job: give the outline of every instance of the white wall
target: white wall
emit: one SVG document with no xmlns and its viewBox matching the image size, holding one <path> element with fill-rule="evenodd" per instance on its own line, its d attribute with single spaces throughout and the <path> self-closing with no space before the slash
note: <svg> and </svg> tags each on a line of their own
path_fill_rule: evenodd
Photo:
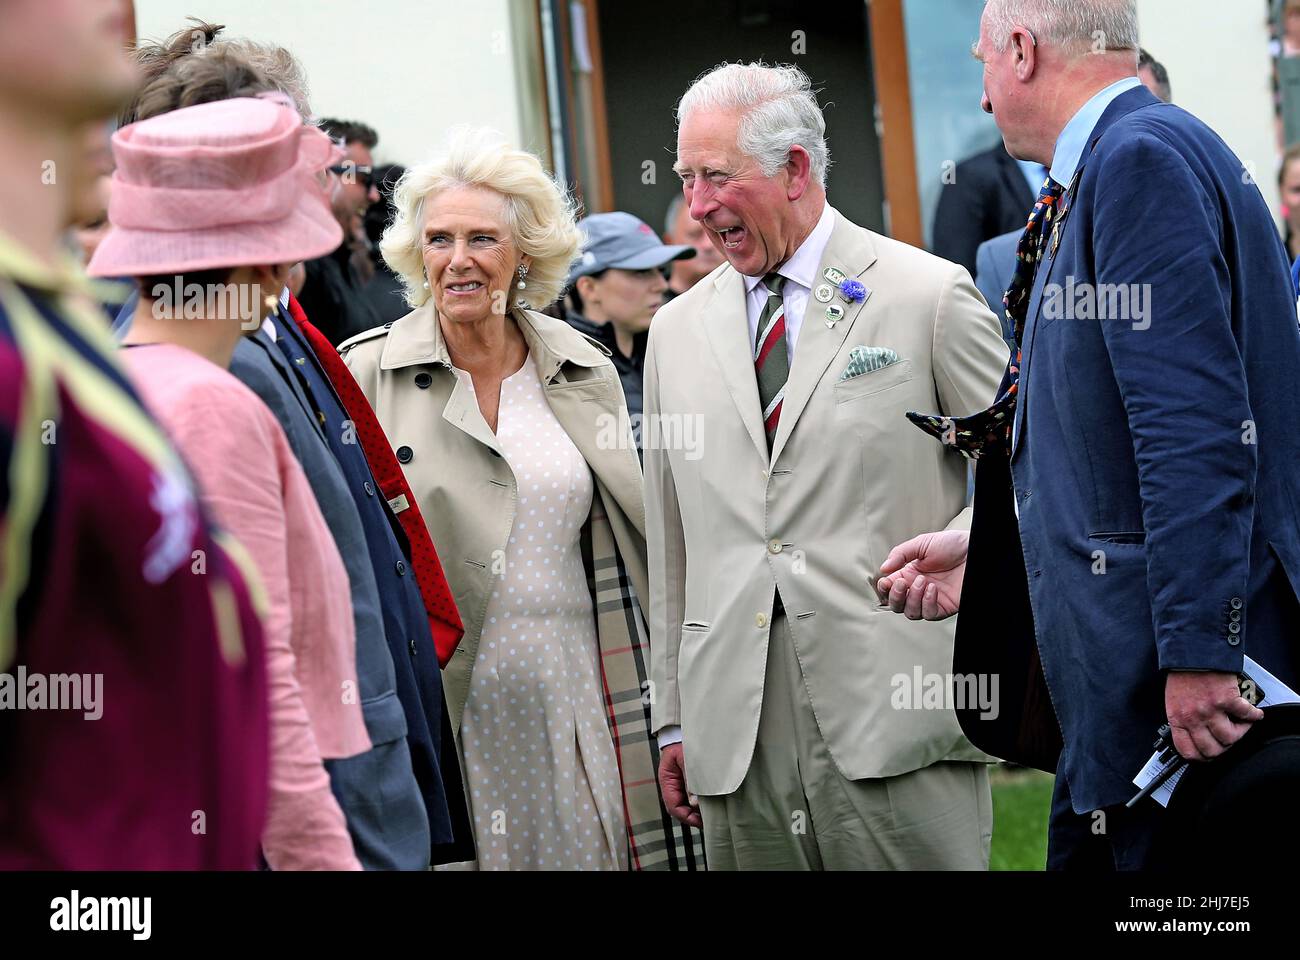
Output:
<svg viewBox="0 0 1300 960">
<path fill-rule="evenodd" d="M 1168 68 L 1175 102 L 1205 121 L 1224 139 L 1255 178 L 1271 210 L 1278 211 L 1277 166 L 1279 159 L 1271 87 L 1271 66 L 1266 5 L 1258 0 L 1138 0 L 1140 36 L 1143 46 Z"/>
<path fill-rule="evenodd" d="M 386 0 L 381 4 L 356 0 L 204 0 L 179 4 L 176 0 L 135 0 L 138 35 L 156 40 L 183 28 L 190 13 L 227 26 L 225 36 L 243 36 L 284 46 L 302 61 L 310 84 L 311 102 L 316 115 L 365 121 L 380 133 L 377 161 L 410 163 L 423 159 L 437 147 L 447 127 L 462 122 L 493 126 L 515 143 L 520 142 L 520 114 L 510 20 L 510 0 Z"/>
</svg>

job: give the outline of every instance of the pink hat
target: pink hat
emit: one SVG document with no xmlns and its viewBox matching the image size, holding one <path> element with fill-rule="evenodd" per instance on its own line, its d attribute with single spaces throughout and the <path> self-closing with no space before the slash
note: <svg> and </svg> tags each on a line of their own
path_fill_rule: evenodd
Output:
<svg viewBox="0 0 1300 960">
<path fill-rule="evenodd" d="M 314 175 L 342 159 L 342 152 L 318 129 L 304 125 L 293 109 L 267 98 L 236 98 L 184 108 L 123 127 L 111 139 L 117 166 L 112 179 L 108 214 L 111 228 L 86 269 L 92 277 L 136 277 L 249 265 L 290 263 L 322 256 L 336 249 L 343 240 L 342 230 L 331 211 L 328 195 Z"/>
</svg>

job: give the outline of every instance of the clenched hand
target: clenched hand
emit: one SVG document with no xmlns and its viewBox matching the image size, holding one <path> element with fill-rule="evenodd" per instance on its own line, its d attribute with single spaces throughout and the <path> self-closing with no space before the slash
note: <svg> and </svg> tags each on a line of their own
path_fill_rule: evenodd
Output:
<svg viewBox="0 0 1300 960">
<path fill-rule="evenodd" d="M 910 619 L 943 620 L 958 612 L 970 534 L 965 531 L 944 531 L 919 535 L 893 548 L 883 565 L 876 586 L 880 601 L 896 613 L 902 613 Z"/>
</svg>

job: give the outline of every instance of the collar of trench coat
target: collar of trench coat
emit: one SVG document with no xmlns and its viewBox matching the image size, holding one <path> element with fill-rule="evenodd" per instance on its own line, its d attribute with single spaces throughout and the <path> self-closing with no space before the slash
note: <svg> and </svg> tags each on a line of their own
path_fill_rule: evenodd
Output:
<svg viewBox="0 0 1300 960">
<path fill-rule="evenodd" d="M 516 308 L 509 315 L 522 333 L 539 374 L 549 406 L 590 467 L 622 561 L 642 607 L 649 600 L 642 474 L 620 381 L 607 348 L 562 321 L 537 312 Z M 453 369 L 436 310 L 431 301 L 391 325 L 379 362 L 381 372 L 416 365 L 438 364 Z M 477 409 L 477 400 L 459 378 L 443 412 L 443 419 L 479 440 L 488 451 L 499 448 Z M 463 703 L 449 703 L 454 728 L 458 730 Z"/>
</svg>

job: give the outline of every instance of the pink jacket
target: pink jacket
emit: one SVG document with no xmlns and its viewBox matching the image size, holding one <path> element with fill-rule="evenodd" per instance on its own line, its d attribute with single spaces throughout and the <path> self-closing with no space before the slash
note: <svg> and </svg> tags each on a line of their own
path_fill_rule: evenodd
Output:
<svg viewBox="0 0 1300 960">
<path fill-rule="evenodd" d="M 266 647 L 270 689 L 272 749 L 270 806 L 262 843 L 265 856 L 272 869 L 361 869 L 321 760 L 353 756 L 370 749 L 357 685 L 354 625 L 347 574 L 307 480 L 278 422 L 261 400 L 231 374 L 190 350 L 169 343 L 125 348 L 123 360 L 142 397 L 169 432 L 198 482 L 205 509 L 217 525 L 227 530 L 249 551 L 260 573 L 267 594 Z"/>
</svg>

